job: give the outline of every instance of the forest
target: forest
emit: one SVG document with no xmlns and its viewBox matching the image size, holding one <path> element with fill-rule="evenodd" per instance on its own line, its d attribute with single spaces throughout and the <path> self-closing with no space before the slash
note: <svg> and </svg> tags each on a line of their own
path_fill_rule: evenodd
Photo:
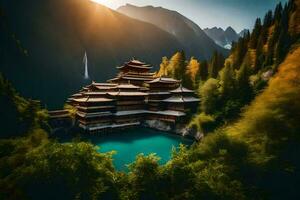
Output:
<svg viewBox="0 0 300 200">
<path fill-rule="evenodd" d="M 220 53 L 216 52 L 210 60 L 198 60 L 194 57 L 187 59 L 183 51 L 175 53 L 171 58 L 163 57 L 157 76 L 167 76 L 182 80 L 184 86 L 197 91 L 201 101 L 197 115 L 192 118 L 188 126 L 204 133 L 204 139 L 190 147 L 182 146 L 172 151 L 172 158 L 165 166 L 158 163 L 159 159 L 154 153 L 148 156 L 137 155 L 135 162 L 130 164 L 128 173 L 116 171 L 112 162 L 112 153 L 98 153 L 96 147 L 89 143 L 78 140 L 65 144 L 60 143 L 49 136 L 49 129 L 47 111 L 42 108 L 39 102 L 21 97 L 8 80 L 0 75 L 0 119 L 4 126 L 0 127 L 1 138 L 0 143 L 0 199 L 146 199 L 196 199 L 299 199 L 300 171 L 300 162 L 299 157 L 300 145 L 300 61 L 300 0 L 291 0 L 285 4 L 278 4 L 274 11 L 268 11 L 263 19 L 257 19 L 252 32 L 247 33 L 235 43 L 228 58 L 224 58 Z"/>
</svg>

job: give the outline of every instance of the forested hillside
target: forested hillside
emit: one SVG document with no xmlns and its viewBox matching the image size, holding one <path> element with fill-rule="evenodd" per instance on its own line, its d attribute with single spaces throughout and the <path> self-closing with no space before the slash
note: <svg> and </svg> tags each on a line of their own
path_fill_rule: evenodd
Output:
<svg viewBox="0 0 300 200">
<path fill-rule="evenodd" d="M 226 59 L 217 52 L 213 55 L 212 59 L 207 61 L 199 61 L 192 57 L 188 62 L 185 56 L 184 52 L 179 52 L 169 59 L 167 57 L 163 57 L 158 76 L 168 76 L 183 80 L 183 86 L 196 89 L 201 99 L 200 112 L 202 113 L 192 121 L 190 126 L 195 127 L 202 132 L 208 132 L 212 129 L 236 119 L 241 112 L 241 109 L 251 102 L 255 96 L 261 92 L 267 85 L 269 80 L 277 71 L 278 66 L 284 59 L 292 44 L 296 43 L 299 39 L 299 10 L 295 2 L 291 1 L 283 6 L 281 3 L 276 6 L 274 12 L 270 10 L 264 17 L 263 22 L 258 18 L 255 23 L 252 33 L 247 33 L 235 43 L 233 43 L 230 56 Z"/>
</svg>

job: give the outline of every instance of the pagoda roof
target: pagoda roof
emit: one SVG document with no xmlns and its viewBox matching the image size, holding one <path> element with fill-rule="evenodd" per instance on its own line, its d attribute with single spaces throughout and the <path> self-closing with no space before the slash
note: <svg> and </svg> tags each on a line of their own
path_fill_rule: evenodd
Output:
<svg viewBox="0 0 300 200">
<path fill-rule="evenodd" d="M 85 98 L 75 99 L 73 100 L 80 103 L 85 102 L 110 102 L 115 101 L 115 100 L 107 98 L 95 98 L 83 97 Z"/>
<path fill-rule="evenodd" d="M 146 96 L 149 94 L 142 92 L 124 92 L 118 91 L 120 92 L 108 92 L 107 94 L 111 95 L 112 96 Z"/>
<path fill-rule="evenodd" d="M 114 108 L 114 106 L 77 106 L 78 109 L 87 110 L 101 109 L 110 108 Z"/>
<path fill-rule="evenodd" d="M 143 65 L 147 64 L 141 61 L 136 59 L 132 59 L 132 60 L 127 63 L 139 65 Z"/>
<path fill-rule="evenodd" d="M 118 67 L 116 68 L 118 69 L 122 69 L 127 67 L 132 68 L 141 69 L 145 69 L 149 70 L 153 68 L 152 67 L 150 64 L 147 64 L 141 61 L 134 59 L 130 61 L 123 64 L 125 65 Z"/>
<path fill-rule="evenodd" d="M 194 93 L 194 91 L 188 89 L 183 87 L 181 84 L 177 89 L 170 91 L 172 93 Z"/>
<path fill-rule="evenodd" d="M 88 95 L 104 95 L 108 93 L 106 92 L 86 92 L 83 94 Z"/>
<path fill-rule="evenodd" d="M 132 84 L 119 84 L 121 85 L 117 85 L 116 88 L 119 89 L 140 89 L 140 87 L 138 86 L 136 86 Z"/>
<path fill-rule="evenodd" d="M 143 72 L 145 73 L 139 72 L 141 73 L 137 72 L 128 72 L 124 74 L 129 75 L 144 76 L 153 76 L 157 73 L 153 72 L 154 73 L 150 72 Z"/>
<path fill-rule="evenodd" d="M 146 81 L 150 81 L 154 79 L 152 78 L 148 77 L 150 78 L 144 77 L 131 77 L 126 76 L 122 77 L 123 79 L 128 80 L 137 80 Z"/>
<path fill-rule="evenodd" d="M 77 93 L 72 95 L 70 96 L 72 97 L 76 97 L 74 98 L 78 97 L 82 97 L 84 95 L 81 93 Z"/>
<path fill-rule="evenodd" d="M 118 77 L 108 80 L 110 82 L 121 80 L 121 79 L 126 80 L 130 80 L 145 81 L 149 81 L 153 80 L 153 78 L 139 77 L 131 77 L 125 76 L 121 76 L 119 77 Z"/>
<path fill-rule="evenodd" d="M 105 112 L 87 113 L 79 111 L 77 111 L 76 114 L 81 117 L 86 118 L 100 117 L 105 116 L 111 116 L 114 114 L 110 112 L 109 111 Z"/>
<path fill-rule="evenodd" d="M 114 88 L 117 86 L 94 86 L 99 90 L 109 90 Z"/>
<path fill-rule="evenodd" d="M 100 86 L 105 87 L 112 87 L 117 85 L 118 84 L 110 83 L 100 83 L 94 82 L 90 85 Z"/>
<path fill-rule="evenodd" d="M 130 64 L 125 64 L 127 65 L 124 65 L 116 68 L 119 69 L 123 69 L 127 67 L 130 67 L 138 69 L 145 69 L 149 70 L 152 69 L 151 65 L 143 65 L 139 66 Z"/>
<path fill-rule="evenodd" d="M 132 115 L 141 114 L 145 114 L 148 112 L 145 110 L 129 110 L 125 111 L 119 111 L 114 114 L 117 116 L 121 116 Z"/>
<path fill-rule="evenodd" d="M 164 92 L 158 91 L 160 92 L 150 92 L 147 94 L 152 95 L 168 95 L 172 93 L 168 92 Z"/>
<path fill-rule="evenodd" d="M 181 81 L 171 78 L 162 77 L 158 77 L 160 78 L 157 78 L 151 81 L 147 82 L 148 84 L 157 83 L 180 83 Z"/>
<path fill-rule="evenodd" d="M 192 97 L 175 96 L 174 96 L 171 97 L 167 99 L 163 100 L 163 102 L 174 103 L 184 103 L 195 102 L 199 102 L 200 100 L 198 98 Z"/>
</svg>

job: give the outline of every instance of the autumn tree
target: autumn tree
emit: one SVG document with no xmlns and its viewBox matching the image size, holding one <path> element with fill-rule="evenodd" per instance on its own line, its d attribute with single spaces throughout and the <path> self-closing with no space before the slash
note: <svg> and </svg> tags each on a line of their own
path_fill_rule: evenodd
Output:
<svg viewBox="0 0 300 200">
<path fill-rule="evenodd" d="M 197 88 L 200 78 L 199 73 L 200 75 L 200 64 L 197 59 L 196 59 L 193 57 L 192 56 L 188 64 L 187 69 L 186 76 L 187 83 L 184 84 L 191 88 Z"/>
<path fill-rule="evenodd" d="M 161 64 L 160 65 L 160 69 L 157 75 L 160 76 L 168 76 L 168 71 L 169 61 L 167 57 L 163 57 L 162 60 Z"/>
</svg>

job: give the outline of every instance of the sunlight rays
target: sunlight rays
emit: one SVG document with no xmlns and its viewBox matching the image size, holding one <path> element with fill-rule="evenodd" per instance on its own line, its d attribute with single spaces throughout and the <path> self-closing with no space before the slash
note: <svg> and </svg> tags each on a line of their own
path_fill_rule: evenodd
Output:
<svg viewBox="0 0 300 200">
<path fill-rule="evenodd" d="M 117 8 L 118 6 L 119 5 L 117 0 L 90 0 L 92 1 L 103 5 L 113 9 Z"/>
</svg>

